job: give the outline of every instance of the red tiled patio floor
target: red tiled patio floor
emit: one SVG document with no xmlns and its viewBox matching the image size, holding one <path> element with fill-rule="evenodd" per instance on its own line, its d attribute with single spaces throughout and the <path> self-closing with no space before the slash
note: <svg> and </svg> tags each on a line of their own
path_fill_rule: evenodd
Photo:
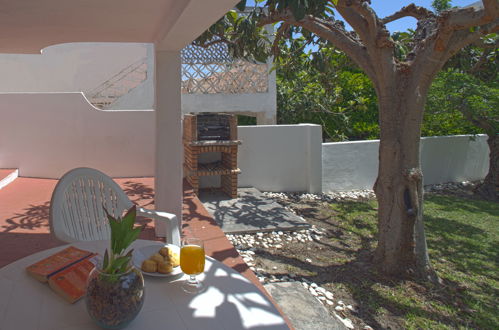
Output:
<svg viewBox="0 0 499 330">
<path fill-rule="evenodd" d="M 58 180 L 26 178 L 20 177 L 0 191 L 0 249 L 5 252 L 0 254 L 0 267 L 20 258 L 41 250 L 64 244 L 51 234 L 48 221 L 50 197 Z M 248 268 L 239 256 L 232 245 L 197 198 L 190 187 L 186 184 L 184 191 L 183 220 L 183 230 L 205 240 L 207 254 L 235 269 L 247 276 L 246 272 Z M 153 178 L 135 178 L 131 179 L 115 179 L 134 203 L 146 208 L 154 208 L 154 182 Z M 139 218 L 138 222 L 147 226 L 141 235 L 141 239 L 161 240 L 154 235 L 153 222 L 149 219 Z"/>
<path fill-rule="evenodd" d="M 42 250 L 65 244 L 51 234 L 48 220 L 50 199 L 57 180 L 28 178 L 20 177 L 0 191 L 0 268 L 18 259 Z M 207 254 L 239 272 L 261 289 L 266 295 L 270 297 L 254 274 L 244 262 L 223 232 L 218 226 L 186 182 L 184 186 L 183 209 L 183 231 L 189 235 L 194 235 L 204 240 Z M 126 179 L 115 179 L 132 201 L 145 208 L 154 208 L 154 178 L 128 178 Z M 153 240 L 161 240 L 155 237 L 153 224 L 152 220 L 140 218 L 138 222 L 147 226 L 139 238 Z"/>
</svg>

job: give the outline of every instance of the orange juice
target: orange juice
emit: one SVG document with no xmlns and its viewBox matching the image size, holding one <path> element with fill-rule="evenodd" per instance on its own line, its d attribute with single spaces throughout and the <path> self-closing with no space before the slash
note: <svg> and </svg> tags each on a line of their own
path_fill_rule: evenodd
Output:
<svg viewBox="0 0 499 330">
<path fill-rule="evenodd" d="M 186 245 L 181 248 L 180 255 L 180 265 L 182 270 L 185 274 L 192 275 L 196 275 L 201 273 L 204 271 L 205 259 L 205 255 L 203 247 L 196 245 Z"/>
</svg>

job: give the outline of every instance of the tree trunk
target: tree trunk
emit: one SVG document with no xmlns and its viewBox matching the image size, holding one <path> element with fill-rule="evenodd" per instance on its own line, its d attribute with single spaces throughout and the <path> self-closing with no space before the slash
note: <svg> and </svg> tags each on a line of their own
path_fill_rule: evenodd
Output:
<svg viewBox="0 0 499 330">
<path fill-rule="evenodd" d="M 492 201 L 499 201 L 499 135 L 495 135 L 489 134 L 487 141 L 489 148 L 489 170 L 482 184 L 476 188 L 476 192 L 486 199 Z"/>
<path fill-rule="evenodd" d="M 428 256 L 423 223 L 423 179 L 420 162 L 420 137 L 423 108 L 426 97 L 426 88 L 423 93 L 416 84 L 411 83 L 407 75 L 382 88 L 377 88 L 380 109 L 380 133 L 379 166 L 378 176 L 374 188 L 378 201 L 378 244 L 375 254 L 375 262 L 384 273 L 395 275 L 408 275 L 433 280 L 437 280 L 436 274 L 431 267 Z"/>
</svg>

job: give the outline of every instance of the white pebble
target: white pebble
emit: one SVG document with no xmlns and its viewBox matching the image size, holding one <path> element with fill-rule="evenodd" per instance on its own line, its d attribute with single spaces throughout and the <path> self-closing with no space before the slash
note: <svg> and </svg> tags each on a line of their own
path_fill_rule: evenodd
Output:
<svg viewBox="0 0 499 330">
<path fill-rule="evenodd" d="M 343 311 L 344 309 L 344 307 L 338 305 L 338 306 L 335 307 L 335 310 L 338 311 Z"/>
<path fill-rule="evenodd" d="M 326 291 L 325 295 L 327 299 L 333 300 L 332 299 L 334 298 L 333 293 L 332 293 L 328 291 Z"/>
<path fill-rule="evenodd" d="M 318 293 L 313 289 L 315 288 L 309 287 L 309 292 L 314 296 L 318 296 Z"/>
</svg>

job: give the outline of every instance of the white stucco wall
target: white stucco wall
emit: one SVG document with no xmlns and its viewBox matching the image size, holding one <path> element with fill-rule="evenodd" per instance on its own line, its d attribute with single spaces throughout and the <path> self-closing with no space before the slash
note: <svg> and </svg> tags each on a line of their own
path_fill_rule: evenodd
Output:
<svg viewBox="0 0 499 330">
<path fill-rule="evenodd" d="M 267 65 L 269 69 L 268 82 L 268 91 L 264 93 L 238 94 L 182 94 L 182 111 L 184 114 L 188 113 L 211 112 L 223 112 L 248 115 L 257 117 L 257 125 L 275 125 L 277 112 L 276 85 L 276 70 L 270 71 L 273 62 L 270 59 Z"/>
<path fill-rule="evenodd" d="M 7 93 L 0 95 L 0 168 L 19 168 L 19 175 L 27 177 L 58 178 L 71 168 L 83 166 L 93 167 L 115 177 L 154 176 L 154 139 L 155 133 L 154 110 L 138 110 L 104 111 L 96 109 L 90 105 L 81 93 Z M 279 191 L 310 191 L 321 192 L 321 127 L 316 125 L 287 125 L 285 126 L 239 126 L 239 138 L 244 141 L 239 150 L 239 167 L 243 170 L 239 180 L 240 186 L 253 186 L 262 190 Z"/>
<path fill-rule="evenodd" d="M 479 135 L 474 140 L 469 136 L 428 137 L 422 138 L 421 151 L 422 168 L 424 177 L 424 184 L 433 184 L 447 182 L 454 182 L 483 179 L 488 170 L 488 148 L 485 135 Z M 379 140 L 361 141 L 334 143 L 323 143 L 322 162 L 323 192 L 342 191 L 357 189 L 372 189 L 377 176 L 378 166 L 378 156 Z"/>
<path fill-rule="evenodd" d="M 489 166 L 489 151 L 486 135 L 480 135 L 476 137 L 460 135 L 460 136 L 426 137 L 422 139 L 421 156 L 425 184 L 430 184 L 448 182 L 455 182 L 479 180 L 484 178 L 488 171 Z"/>
<path fill-rule="evenodd" d="M 21 54 L 0 54 L 0 93 L 19 92 L 49 93 L 64 92 L 87 92 L 102 84 L 128 66 L 142 58 L 147 57 L 147 79 L 142 83 L 119 98 L 108 108 L 113 109 L 152 109 L 154 104 L 154 52 L 152 44 L 136 43 L 68 43 L 48 47 L 43 50 L 42 54 L 33 55 Z M 268 92 L 251 94 L 182 94 L 182 113 L 201 112 L 226 112 L 248 114 L 258 117 L 259 124 L 276 124 L 276 72 L 269 72 Z M 267 67 L 271 67 L 270 59 Z"/>
<path fill-rule="evenodd" d="M 252 186 L 264 191 L 298 191 L 321 192 L 321 166 L 321 126 L 311 124 L 302 124 L 299 125 L 239 126 L 238 136 L 242 141 L 238 156 L 238 164 L 242 172 L 239 177 L 239 187 Z"/>
<path fill-rule="evenodd" d="M 19 168 L 19 176 L 58 178 L 69 169 L 81 166 L 95 167 L 114 177 L 154 176 L 154 110 L 102 111 L 92 107 L 81 93 L 8 93 L 0 95 L 0 168 Z M 239 187 L 253 186 L 263 191 L 300 191 L 321 192 L 360 189 L 371 189 L 377 176 L 378 141 L 364 141 L 321 144 L 321 127 L 316 125 L 303 124 L 299 125 L 239 126 L 238 133 L 243 143 L 239 148 L 238 164 L 242 172 L 239 177 Z M 422 162 L 425 184 L 482 179 L 488 171 L 488 149 L 485 136 L 481 135 L 472 140 L 469 136 L 437 137 L 422 138 Z"/>
<path fill-rule="evenodd" d="M 97 168 L 112 176 L 119 177 L 142 176 L 154 176 L 153 156 L 154 152 L 154 111 L 103 111 L 93 108 L 81 93 L 35 94 L 12 94 L 0 94 L 0 168 L 19 168 L 19 175 L 30 177 L 58 178 L 71 168 L 85 166 Z"/>
<path fill-rule="evenodd" d="M 128 43 L 69 43 L 51 46 L 43 49 L 42 54 L 31 55 L 21 54 L 0 54 L 0 93 L 11 92 L 77 92 L 91 90 L 107 80 L 134 62 L 146 56 L 148 44 Z"/>
</svg>

